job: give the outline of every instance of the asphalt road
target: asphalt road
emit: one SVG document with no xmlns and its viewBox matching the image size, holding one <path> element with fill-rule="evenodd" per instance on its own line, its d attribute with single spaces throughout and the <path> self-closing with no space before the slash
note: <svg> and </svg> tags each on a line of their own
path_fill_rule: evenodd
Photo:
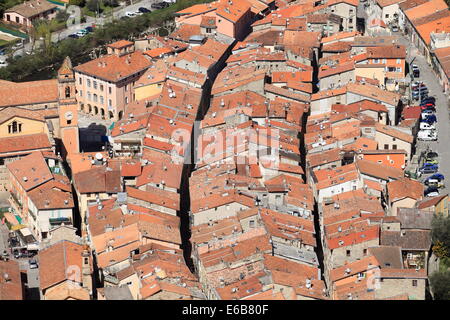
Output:
<svg viewBox="0 0 450 320">
<path fill-rule="evenodd" d="M 6 225 L 1 224 L 1 220 L 0 223 L 0 255 L 5 249 L 9 254 L 10 252 L 8 245 L 8 237 L 9 231 Z"/>
<path fill-rule="evenodd" d="M 402 44 L 406 44 L 408 48 L 408 54 L 407 61 L 417 65 L 419 66 L 420 72 L 420 78 L 414 80 L 421 80 L 427 85 L 429 92 L 429 96 L 432 96 L 436 98 L 436 109 L 437 123 L 438 141 L 417 141 L 417 145 L 428 145 L 432 151 L 439 153 L 439 173 L 443 174 L 446 179 L 445 188 L 441 189 L 439 193 L 444 194 L 449 193 L 450 187 L 450 125 L 449 114 L 450 110 L 447 97 L 443 92 L 442 87 L 439 83 L 437 78 L 423 56 L 419 54 L 417 49 L 408 41 L 405 39 L 401 39 Z M 424 175 L 420 178 L 422 180 L 430 175 Z"/>
<path fill-rule="evenodd" d="M 140 7 L 144 7 L 148 9 L 152 11 L 156 10 L 150 8 L 153 3 L 161 2 L 163 0 L 143 0 L 139 1 L 133 1 L 133 4 L 119 8 L 114 11 L 111 16 L 94 18 L 86 15 L 86 22 L 71 26 L 61 31 L 55 32 L 52 35 L 52 42 L 56 43 L 66 38 L 71 34 L 75 33 L 89 26 L 96 25 L 102 25 L 109 21 L 111 21 L 114 19 L 119 19 L 124 16 L 125 16 L 127 12 L 136 12 Z M 24 48 L 18 50 L 14 52 L 13 56 L 23 55 L 27 52 L 31 52 L 32 48 L 32 42 L 25 44 Z"/>
</svg>

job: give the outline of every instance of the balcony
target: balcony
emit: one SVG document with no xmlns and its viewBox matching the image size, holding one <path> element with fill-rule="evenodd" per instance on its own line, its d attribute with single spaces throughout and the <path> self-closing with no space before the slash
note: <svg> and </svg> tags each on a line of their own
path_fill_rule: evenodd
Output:
<svg viewBox="0 0 450 320">
<path fill-rule="evenodd" d="M 19 210 L 20 212 L 23 208 L 23 206 L 21 202 L 18 198 L 14 193 L 10 193 L 10 200 L 12 200 L 11 203 L 15 206 L 19 208 L 21 209 Z"/>
<path fill-rule="evenodd" d="M 70 218 L 65 217 L 61 217 L 59 218 L 49 218 L 49 221 L 50 225 L 54 226 L 55 225 L 61 225 L 63 222 L 66 225 L 72 225 L 72 222 Z"/>
</svg>

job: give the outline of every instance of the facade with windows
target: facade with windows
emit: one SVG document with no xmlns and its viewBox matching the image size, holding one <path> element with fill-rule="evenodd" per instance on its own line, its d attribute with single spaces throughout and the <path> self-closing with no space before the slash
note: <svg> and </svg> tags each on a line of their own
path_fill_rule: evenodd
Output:
<svg viewBox="0 0 450 320">
<path fill-rule="evenodd" d="M 32 27 L 34 22 L 41 19 L 50 20 L 56 16 L 57 12 L 57 5 L 48 1 L 44 0 L 31 0 L 17 5 L 5 11 L 3 18 L 3 20 L 5 23 L 17 25 L 22 26 L 28 29 Z"/>
<path fill-rule="evenodd" d="M 122 118 L 126 105 L 134 100 L 134 92 L 133 88 L 135 84 L 142 76 L 152 63 L 142 52 L 134 52 L 134 43 L 125 41 L 123 42 L 119 41 L 108 46 L 108 55 L 99 58 L 78 66 L 74 68 L 76 83 L 76 96 L 79 106 L 79 110 L 85 113 L 99 116 L 104 119 L 120 120 Z"/>
</svg>

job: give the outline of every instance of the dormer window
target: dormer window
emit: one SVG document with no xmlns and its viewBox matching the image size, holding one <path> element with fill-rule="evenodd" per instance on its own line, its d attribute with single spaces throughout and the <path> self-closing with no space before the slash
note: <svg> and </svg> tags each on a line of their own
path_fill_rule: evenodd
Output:
<svg viewBox="0 0 450 320">
<path fill-rule="evenodd" d="M 13 121 L 12 123 L 8 125 L 8 133 L 12 134 L 16 133 L 20 133 L 22 130 L 22 124 L 17 122 L 18 121 Z"/>
</svg>

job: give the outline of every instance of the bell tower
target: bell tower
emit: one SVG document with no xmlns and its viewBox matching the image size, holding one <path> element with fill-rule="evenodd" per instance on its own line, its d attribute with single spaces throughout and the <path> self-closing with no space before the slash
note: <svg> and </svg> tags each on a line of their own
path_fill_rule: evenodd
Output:
<svg viewBox="0 0 450 320">
<path fill-rule="evenodd" d="M 79 153 L 79 140 L 77 104 L 76 95 L 75 76 L 72 68 L 72 64 L 70 58 L 66 57 L 61 67 L 58 71 L 58 96 L 59 100 L 58 107 L 59 119 L 60 137 L 62 141 L 62 148 L 61 157 L 66 158 L 68 154 Z"/>
</svg>

